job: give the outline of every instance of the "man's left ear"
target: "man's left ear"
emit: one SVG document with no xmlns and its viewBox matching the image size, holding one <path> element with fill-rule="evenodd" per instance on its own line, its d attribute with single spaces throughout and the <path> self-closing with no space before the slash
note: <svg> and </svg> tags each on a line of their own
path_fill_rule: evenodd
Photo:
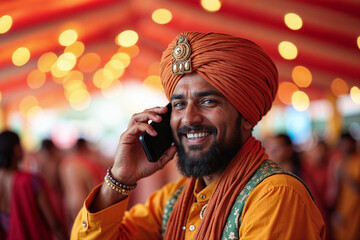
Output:
<svg viewBox="0 0 360 240">
<path fill-rule="evenodd" d="M 243 121 L 244 119 L 243 124 L 243 129 L 247 131 L 251 131 L 252 129 L 252 125 L 248 122 L 249 121 L 244 118 Z"/>
</svg>

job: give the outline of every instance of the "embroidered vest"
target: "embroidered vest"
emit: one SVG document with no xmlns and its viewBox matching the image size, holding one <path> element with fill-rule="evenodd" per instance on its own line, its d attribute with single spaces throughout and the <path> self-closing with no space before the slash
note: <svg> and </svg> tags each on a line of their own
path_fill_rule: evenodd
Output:
<svg viewBox="0 0 360 240">
<path fill-rule="evenodd" d="M 221 239 L 223 240 L 232 239 L 239 239 L 239 230 L 241 223 L 241 218 L 244 206 L 248 197 L 251 193 L 254 188 L 266 178 L 272 175 L 277 174 L 285 174 L 290 175 L 296 178 L 306 186 L 299 177 L 292 173 L 288 171 L 284 170 L 277 164 L 270 160 L 265 160 L 260 166 L 245 186 L 241 191 L 233 205 L 232 209 L 229 215 L 223 231 Z M 167 202 L 164 209 L 162 221 L 162 235 L 164 236 L 168 220 L 170 216 L 172 210 L 184 186 L 179 188 Z M 310 191 L 308 190 L 309 194 L 311 195 Z"/>
</svg>

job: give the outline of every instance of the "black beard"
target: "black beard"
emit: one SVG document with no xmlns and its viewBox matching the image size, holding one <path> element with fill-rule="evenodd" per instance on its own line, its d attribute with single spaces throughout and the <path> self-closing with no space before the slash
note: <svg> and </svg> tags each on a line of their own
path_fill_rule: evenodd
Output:
<svg viewBox="0 0 360 240">
<path fill-rule="evenodd" d="M 209 131 L 214 134 L 214 143 L 207 152 L 201 155 L 195 156 L 191 156 L 186 153 L 184 147 L 182 143 L 175 140 L 175 146 L 177 147 L 179 159 L 177 165 L 180 171 L 184 176 L 189 177 L 202 177 L 207 176 L 221 170 L 225 169 L 236 154 L 242 146 L 241 139 L 242 135 L 240 129 L 234 136 L 233 142 L 232 146 L 225 147 L 221 150 L 215 141 L 216 137 L 216 129 L 203 127 L 201 126 L 194 127 L 186 127 L 178 131 L 178 136 L 181 140 L 181 134 L 191 129 L 196 131 L 201 130 L 205 128 L 212 131 Z M 189 149 L 194 150 L 198 147 L 194 147 Z"/>
</svg>

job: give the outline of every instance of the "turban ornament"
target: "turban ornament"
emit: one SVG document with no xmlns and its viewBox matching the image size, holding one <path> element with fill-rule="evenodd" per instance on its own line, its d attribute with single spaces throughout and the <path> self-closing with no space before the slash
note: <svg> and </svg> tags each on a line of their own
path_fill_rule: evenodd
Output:
<svg viewBox="0 0 360 240">
<path fill-rule="evenodd" d="M 191 49 L 187 39 L 184 36 L 180 35 L 176 45 L 173 49 L 172 54 L 172 60 L 173 58 L 172 65 L 172 73 L 173 75 L 177 75 L 191 72 L 191 62 L 189 58 L 190 57 Z"/>
</svg>

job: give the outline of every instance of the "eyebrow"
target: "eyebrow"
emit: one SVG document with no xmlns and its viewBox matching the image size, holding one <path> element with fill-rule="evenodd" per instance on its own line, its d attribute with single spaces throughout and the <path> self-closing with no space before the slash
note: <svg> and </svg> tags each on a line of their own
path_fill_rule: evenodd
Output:
<svg viewBox="0 0 360 240">
<path fill-rule="evenodd" d="M 214 95 L 214 96 L 218 96 L 223 98 L 224 96 L 220 93 L 215 91 L 209 90 L 207 91 L 197 92 L 195 93 L 195 97 L 202 97 Z M 171 100 L 179 99 L 183 99 L 185 97 L 181 94 L 174 94 L 171 96 Z"/>
</svg>

